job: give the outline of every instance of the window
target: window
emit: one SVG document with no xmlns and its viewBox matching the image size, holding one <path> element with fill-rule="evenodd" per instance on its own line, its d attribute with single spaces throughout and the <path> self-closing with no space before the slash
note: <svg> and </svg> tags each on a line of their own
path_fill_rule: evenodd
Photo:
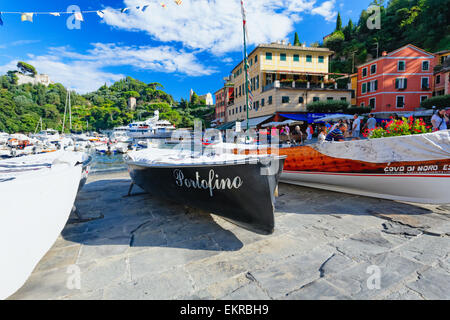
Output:
<svg viewBox="0 0 450 320">
<path fill-rule="evenodd" d="M 429 78 L 427 77 L 423 77 L 421 80 L 421 88 L 424 89 L 429 89 Z"/>
<path fill-rule="evenodd" d="M 365 103 L 363 102 L 361 102 L 360 106 L 363 107 L 365 107 Z"/>
<path fill-rule="evenodd" d="M 304 102 L 304 98 L 303 97 L 299 97 L 299 104 L 303 104 Z"/>
<path fill-rule="evenodd" d="M 324 63 L 324 56 L 319 56 L 318 59 L 319 64 L 320 63 Z"/>
<path fill-rule="evenodd" d="M 255 110 L 257 111 L 259 108 L 259 101 L 256 101 Z"/>
<path fill-rule="evenodd" d="M 268 104 L 271 105 L 272 103 L 272 96 L 269 96 L 268 99 Z"/>
<path fill-rule="evenodd" d="M 286 61 L 286 54 L 285 53 L 281 53 L 280 56 L 280 61 Z"/>
<path fill-rule="evenodd" d="M 255 65 L 258 61 L 258 56 L 256 54 L 255 59 Z"/>
<path fill-rule="evenodd" d="M 405 105 L 404 100 L 404 96 L 397 96 L 396 99 L 396 108 L 404 108 Z"/>
<path fill-rule="evenodd" d="M 398 71 L 405 71 L 405 61 L 398 61 L 398 68 L 397 66 Z"/>
<path fill-rule="evenodd" d="M 398 90 L 406 89 L 407 87 L 407 79 L 405 78 L 397 78 L 395 81 L 395 89 L 400 89 Z"/>
<path fill-rule="evenodd" d="M 321 101 L 320 100 L 320 98 L 318 97 L 313 97 L 313 102 Z"/>
<path fill-rule="evenodd" d="M 422 71 L 428 71 L 429 69 L 429 61 L 423 61 L 422 64 Z"/>
<path fill-rule="evenodd" d="M 373 80 L 375 81 L 371 81 L 368 86 L 368 92 L 372 92 L 377 91 L 378 87 L 378 80 Z"/>
<path fill-rule="evenodd" d="M 377 69 L 377 65 L 375 64 L 370 67 L 370 71 L 371 75 L 374 74 L 376 74 Z"/>
<path fill-rule="evenodd" d="M 347 98 L 345 97 L 341 97 L 340 100 L 343 101 L 347 101 Z"/>
<path fill-rule="evenodd" d="M 441 77 L 442 76 L 438 75 L 436 77 L 436 84 L 440 84 Z"/>
<path fill-rule="evenodd" d="M 298 54 L 294 54 L 293 57 L 293 61 L 295 62 L 299 62 L 299 55 Z"/>
<path fill-rule="evenodd" d="M 289 103 L 290 101 L 289 96 L 282 96 L 282 103 Z"/>
<path fill-rule="evenodd" d="M 242 106 L 239 107 L 239 111 L 241 114 L 242 110 Z"/>
<path fill-rule="evenodd" d="M 265 98 L 261 99 L 261 106 L 262 108 L 265 104 L 265 99 L 263 99 Z"/>
<path fill-rule="evenodd" d="M 420 102 L 422 102 L 428 99 L 428 96 L 420 96 Z"/>
<path fill-rule="evenodd" d="M 255 87 L 256 85 L 256 90 L 260 89 L 259 88 L 259 74 L 256 78 L 256 82 Z"/>
<path fill-rule="evenodd" d="M 331 101 L 334 100 L 333 97 L 327 97 L 327 101 Z"/>
<path fill-rule="evenodd" d="M 306 55 L 306 62 L 312 62 L 312 55 Z"/>
<path fill-rule="evenodd" d="M 253 60 L 251 58 L 250 63 L 250 68 L 253 64 Z"/>
<path fill-rule="evenodd" d="M 362 71 L 362 77 L 366 77 L 367 75 L 367 68 L 363 68 Z"/>
<path fill-rule="evenodd" d="M 370 98 L 369 101 L 369 105 L 371 109 L 375 109 L 376 107 L 376 98 Z"/>
<path fill-rule="evenodd" d="M 363 83 L 362 86 L 361 93 L 364 94 L 367 92 L 367 83 Z"/>
<path fill-rule="evenodd" d="M 272 60 L 272 53 L 270 52 L 266 52 L 266 60 Z"/>
</svg>

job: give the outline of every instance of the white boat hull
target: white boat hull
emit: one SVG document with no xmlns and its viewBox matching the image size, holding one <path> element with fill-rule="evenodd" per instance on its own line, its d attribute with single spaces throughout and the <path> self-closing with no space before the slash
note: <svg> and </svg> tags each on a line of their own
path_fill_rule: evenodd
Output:
<svg viewBox="0 0 450 320">
<path fill-rule="evenodd" d="M 64 163 L 54 165 L 48 169 L 44 169 L 20 175 L 15 179 L 0 182 L 0 201 L 1 205 L 0 224 L 0 299 L 4 299 L 15 293 L 25 282 L 41 259 L 51 247 L 64 227 L 72 209 L 80 182 L 82 165 L 75 166 Z"/>
<path fill-rule="evenodd" d="M 342 173 L 282 171 L 280 182 L 333 191 L 386 199 L 419 203 L 432 204 L 439 204 L 450 203 L 450 176 L 434 174 L 412 175 L 405 174 L 399 175 Z"/>
</svg>

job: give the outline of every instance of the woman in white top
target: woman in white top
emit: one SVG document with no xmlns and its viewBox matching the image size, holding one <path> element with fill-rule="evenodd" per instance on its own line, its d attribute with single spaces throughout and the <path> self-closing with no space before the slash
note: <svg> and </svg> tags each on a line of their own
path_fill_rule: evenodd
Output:
<svg viewBox="0 0 450 320">
<path fill-rule="evenodd" d="M 447 130 L 447 123 L 449 120 L 447 116 L 446 115 L 446 110 L 444 109 L 440 109 L 432 116 L 431 120 L 433 128 L 432 131 Z"/>
<path fill-rule="evenodd" d="M 318 141 L 319 143 L 323 143 L 325 140 L 327 134 L 326 129 L 327 129 L 326 126 L 322 126 L 321 128 L 320 126 L 320 131 L 318 137 Z"/>
</svg>

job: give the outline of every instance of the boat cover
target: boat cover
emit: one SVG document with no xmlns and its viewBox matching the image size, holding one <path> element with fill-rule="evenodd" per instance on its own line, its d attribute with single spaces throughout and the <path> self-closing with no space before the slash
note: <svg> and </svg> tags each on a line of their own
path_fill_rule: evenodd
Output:
<svg viewBox="0 0 450 320">
<path fill-rule="evenodd" d="M 432 133 L 372 139 L 357 140 L 336 142 L 326 142 L 312 146 L 319 152 L 331 157 L 355 160 L 376 163 L 401 162 L 404 161 L 424 161 L 450 159 L 450 130 L 445 130 Z"/>
</svg>

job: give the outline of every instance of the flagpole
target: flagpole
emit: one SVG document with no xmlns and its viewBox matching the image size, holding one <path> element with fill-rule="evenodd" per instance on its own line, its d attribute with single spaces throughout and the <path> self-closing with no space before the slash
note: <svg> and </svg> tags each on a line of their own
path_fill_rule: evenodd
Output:
<svg viewBox="0 0 450 320">
<path fill-rule="evenodd" d="M 248 79 L 248 60 L 246 44 L 246 22 L 247 21 L 243 20 L 243 29 L 244 49 L 244 58 L 245 84 L 246 102 L 246 106 L 247 132 L 248 135 L 249 131 L 249 94 L 248 89 L 249 91 L 248 84 L 249 86 Z M 242 7 L 243 5 L 243 0 L 242 1 Z"/>
</svg>

